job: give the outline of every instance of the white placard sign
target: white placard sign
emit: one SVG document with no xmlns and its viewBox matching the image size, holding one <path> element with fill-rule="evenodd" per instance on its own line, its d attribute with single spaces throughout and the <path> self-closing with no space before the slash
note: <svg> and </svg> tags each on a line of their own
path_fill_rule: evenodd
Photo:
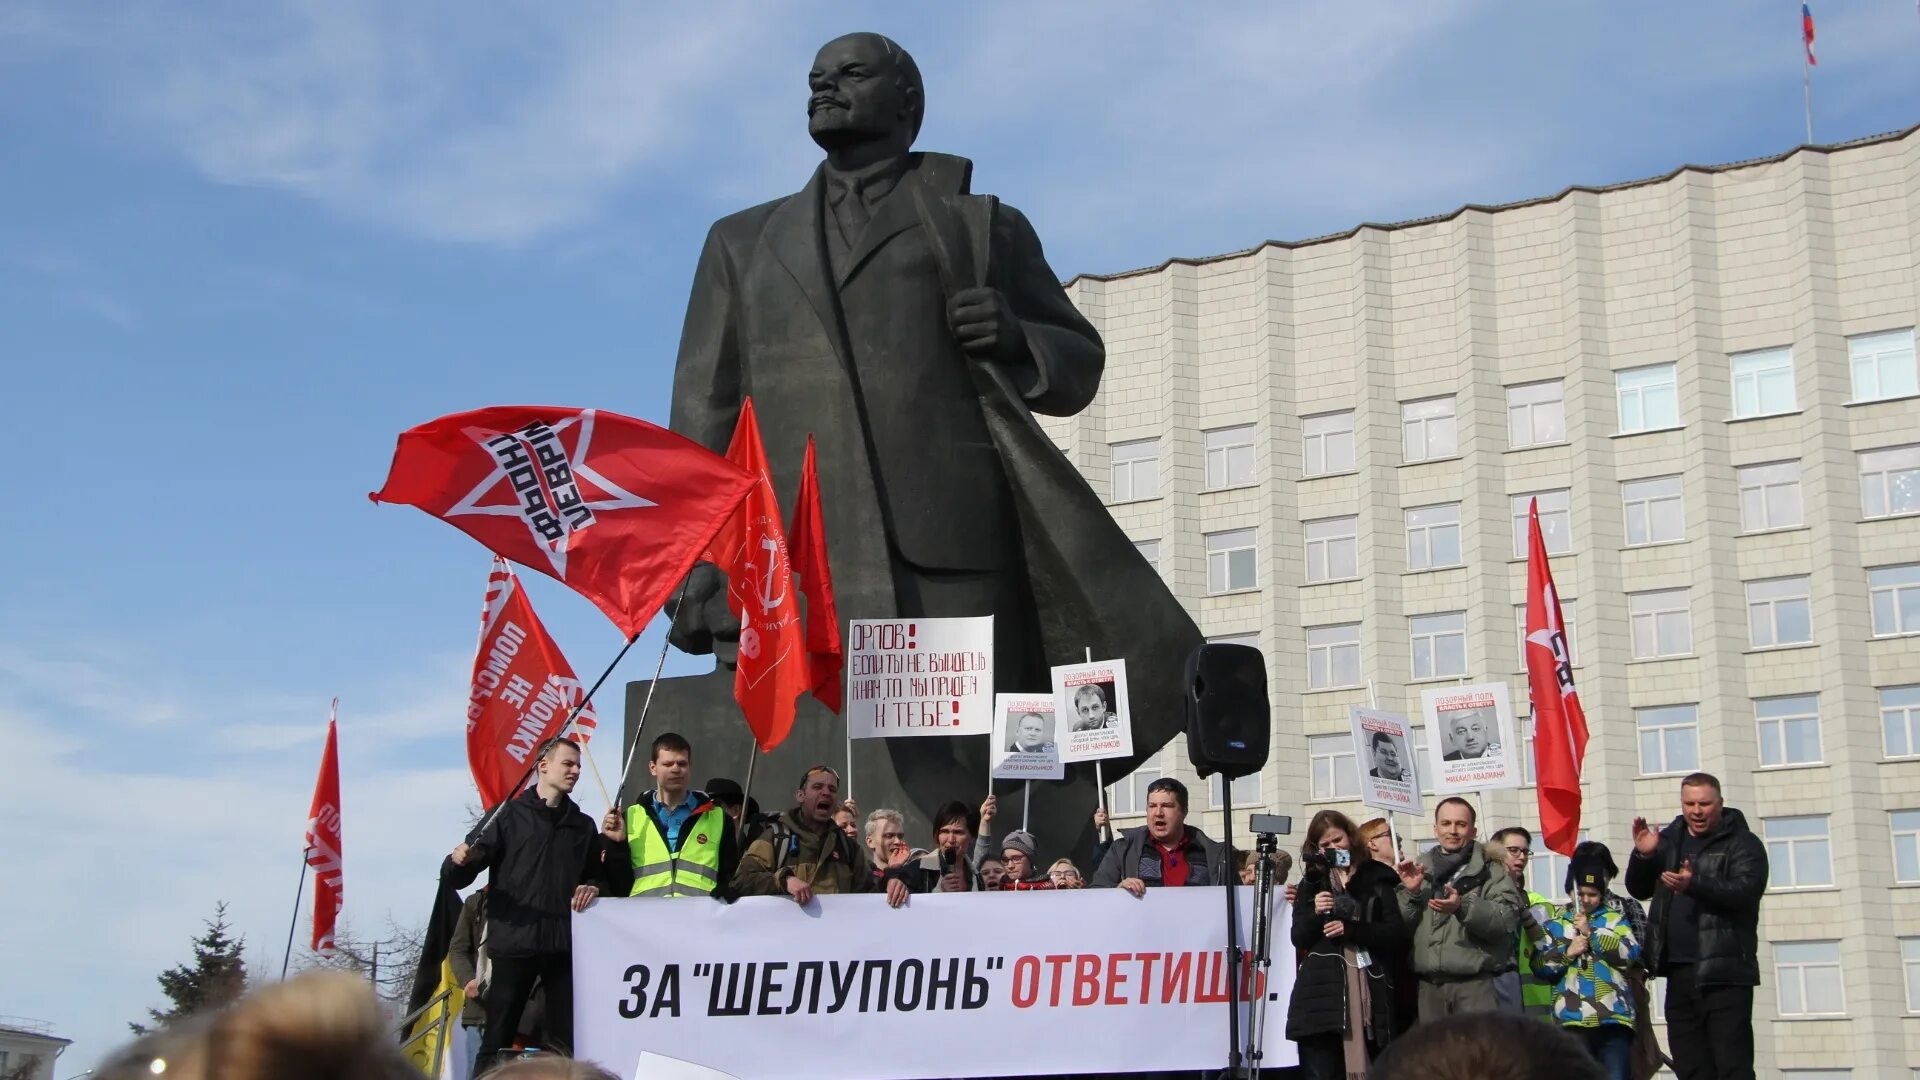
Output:
<svg viewBox="0 0 1920 1080">
<path fill-rule="evenodd" d="M 1124 659 L 1115 659 L 1055 667 L 1051 669 L 1057 715 L 1066 728 L 1062 750 L 1063 762 L 1074 763 L 1129 756 L 1133 748 L 1130 725 L 1130 710 Z"/>
<path fill-rule="evenodd" d="M 993 616 L 850 621 L 847 646 L 847 679 L 845 713 L 851 739 L 989 734 L 993 727 Z"/>
<path fill-rule="evenodd" d="M 1428 690 L 1423 693 L 1423 710 L 1429 734 L 1429 777 L 1437 795 L 1518 787 L 1522 781 L 1509 688 L 1504 682 Z"/>
<path fill-rule="evenodd" d="M 992 736 L 993 763 L 990 778 L 1012 780 L 1060 780 L 1065 774 L 1056 727 L 1055 701 L 1051 696 L 1024 694 L 998 694 L 995 700 L 995 726 Z"/>
<path fill-rule="evenodd" d="M 1422 811 L 1410 725 L 1406 717 L 1376 710 L 1354 707 L 1350 714 L 1363 805 L 1387 811 L 1419 815 Z"/>
<path fill-rule="evenodd" d="M 1019 894 L 923 894 L 892 910 L 881 895 L 820 896 L 803 908 L 784 897 L 749 897 L 730 905 L 682 898 L 603 898 L 572 919 L 576 1054 L 586 1060 L 629 1063 L 653 1053 L 741 1077 L 960 1077 L 1219 1069 L 1226 1065 L 1229 1017 L 1225 914 L 1219 888 L 1156 888 L 1139 900 L 1118 889 L 1044 891 Z M 1271 938 L 1282 955 L 1248 989 L 1267 996 L 1263 1063 L 1270 1068 L 1294 1064 L 1295 1046 L 1283 1037 L 1293 975 L 1287 905 L 1276 904 Z M 1240 891 L 1242 929 L 1251 927 L 1252 889 Z"/>
</svg>

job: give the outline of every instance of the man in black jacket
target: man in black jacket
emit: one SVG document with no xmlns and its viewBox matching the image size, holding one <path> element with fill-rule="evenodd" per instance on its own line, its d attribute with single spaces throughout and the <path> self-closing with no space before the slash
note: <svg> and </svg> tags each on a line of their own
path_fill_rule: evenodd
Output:
<svg viewBox="0 0 1920 1080">
<path fill-rule="evenodd" d="M 611 810 L 600 834 L 569 796 L 580 775 L 579 744 L 558 738 L 541 747 L 534 786 L 504 804 L 475 839 L 457 846 L 442 866 L 441 875 L 458 889 L 472 883 L 482 869 L 489 869 L 487 941 L 492 973 L 483 998 L 486 1018 L 476 1069 L 493 1066 L 503 1047 L 510 1045 L 536 978 L 544 988 L 547 1007 L 545 1049 L 566 1053 L 572 1046 L 571 910 L 583 910 L 602 892 L 624 897 L 631 889 L 631 868 L 623 821 Z"/>
<path fill-rule="evenodd" d="M 1633 823 L 1634 851 L 1626 872 L 1627 889 L 1638 900 L 1653 899 L 1642 954 L 1651 971 L 1666 978 L 1668 1039 L 1679 1080 L 1753 1080 L 1752 990 L 1758 984 L 1757 935 L 1760 902 L 1770 875 L 1764 843 L 1750 831 L 1740 811 L 1725 807 L 1718 779 L 1706 773 L 1692 773 L 1682 780 L 1682 814 L 1657 834 L 1639 817 Z"/>
</svg>

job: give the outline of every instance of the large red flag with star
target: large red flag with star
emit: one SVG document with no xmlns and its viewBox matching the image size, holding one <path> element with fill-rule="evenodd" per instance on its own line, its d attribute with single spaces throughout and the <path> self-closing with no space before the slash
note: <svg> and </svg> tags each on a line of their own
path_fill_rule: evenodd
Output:
<svg viewBox="0 0 1920 1080">
<path fill-rule="evenodd" d="M 842 710 L 844 657 L 824 530 L 814 439 L 809 435 L 794 514 L 790 520 L 789 534 L 793 571 L 797 584 L 807 601 L 805 638 L 812 695 L 822 704 L 838 715 Z"/>
<path fill-rule="evenodd" d="M 685 438 L 644 421 L 600 410 L 534 406 L 498 406 L 441 417 L 401 433 L 385 487 L 369 496 L 377 502 L 413 505 L 468 533 L 497 554 L 560 580 L 592 601 L 630 638 L 638 635 L 755 483 L 755 475 Z"/>
<path fill-rule="evenodd" d="M 320 953 L 333 952 L 337 916 L 343 905 L 342 837 L 337 739 L 337 697 L 330 710 L 328 732 L 305 835 L 305 859 L 314 874 L 315 884 L 311 950 Z"/>
<path fill-rule="evenodd" d="M 1537 501 L 1529 502 L 1529 541 L 1525 657 L 1533 715 L 1537 797 L 1543 840 L 1548 849 L 1570 857 L 1577 842 L 1582 806 L 1580 782 L 1588 736 L 1586 720 L 1574 682 L 1561 608 L 1552 578 L 1537 512 Z"/>
<path fill-rule="evenodd" d="M 536 751 L 544 742 L 562 734 L 562 726 L 581 702 L 585 689 L 555 642 L 547 634 L 509 563 L 496 555 L 487 584 L 480 637 L 472 670 L 466 734 L 470 769 L 483 806 L 491 808 L 514 794 L 513 785 L 525 777 Z M 569 735 L 585 746 L 597 728 L 597 718 L 591 703 L 580 708 Z"/>
<path fill-rule="evenodd" d="M 741 623 L 734 694 L 761 751 L 771 751 L 787 737 L 794 721 L 797 697 L 809 690 L 808 658 L 787 543 L 751 398 L 744 403 L 726 457 L 757 479 L 736 513 L 719 532 L 703 557 L 728 575 L 729 606 Z"/>
</svg>

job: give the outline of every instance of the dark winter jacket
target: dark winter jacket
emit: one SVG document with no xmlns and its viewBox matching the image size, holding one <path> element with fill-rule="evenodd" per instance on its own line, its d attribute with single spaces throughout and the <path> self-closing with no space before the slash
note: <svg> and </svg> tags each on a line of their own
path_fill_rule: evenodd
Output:
<svg viewBox="0 0 1920 1080">
<path fill-rule="evenodd" d="M 1325 938 L 1324 925 L 1340 916 L 1315 913 L 1315 896 L 1332 890 L 1326 871 L 1311 868 L 1297 887 L 1292 916 L 1292 943 L 1302 951 L 1287 1016 L 1285 1037 L 1293 1041 L 1320 1035 L 1346 1035 L 1348 1013 L 1345 945 L 1368 952 L 1370 964 L 1362 973 L 1369 979 L 1373 1041 L 1378 1044 L 1388 1043 L 1395 1028 L 1394 1005 L 1395 991 L 1387 961 L 1406 952 L 1412 938 L 1396 901 L 1397 875 L 1384 864 L 1370 859 L 1357 866 L 1345 892 L 1358 906 L 1358 915 L 1341 920 L 1346 928 L 1341 938 Z"/>
<path fill-rule="evenodd" d="M 477 839 L 470 841 L 470 853 L 464 866 L 446 858 L 440 874 L 457 889 L 471 884 L 483 869 L 489 870 L 487 913 L 487 950 L 493 958 L 564 954 L 571 950 L 571 901 L 577 885 L 597 885 L 604 896 L 625 897 L 631 889 L 631 863 L 626 843 L 608 841 L 571 798 L 563 796 L 558 806 L 548 807 L 539 797 L 537 788 L 530 788 L 501 807 Z"/>
<path fill-rule="evenodd" d="M 1692 899 L 1697 936 L 1698 959 L 1694 977 L 1697 987 L 1752 987 L 1760 984 L 1756 942 L 1760 904 L 1770 875 L 1764 843 L 1752 833 L 1739 810 L 1724 807 L 1719 824 L 1705 836 L 1705 845 L 1695 857 L 1688 896 Z M 1667 945 L 1671 935 L 1667 924 L 1674 894 L 1660 880 L 1660 873 L 1679 870 L 1687 827 L 1684 817 L 1676 817 L 1660 834 L 1659 848 L 1649 857 L 1634 851 L 1625 872 L 1627 890 L 1636 898 L 1651 901 L 1641 959 L 1654 975 L 1668 973 Z"/>
<path fill-rule="evenodd" d="M 1129 878 L 1139 878 L 1146 886 L 1157 887 L 1163 884 L 1162 857 L 1158 847 L 1150 838 L 1146 825 L 1124 831 L 1102 857 L 1090 883 L 1091 888 L 1110 888 Z M 1224 875 L 1234 872 L 1219 844 L 1191 825 L 1184 826 L 1189 863 L 1187 886 L 1224 885 Z"/>
</svg>

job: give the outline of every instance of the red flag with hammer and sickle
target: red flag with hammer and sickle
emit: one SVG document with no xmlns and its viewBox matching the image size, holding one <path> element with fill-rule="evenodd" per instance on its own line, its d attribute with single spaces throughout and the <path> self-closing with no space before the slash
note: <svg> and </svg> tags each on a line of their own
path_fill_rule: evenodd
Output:
<svg viewBox="0 0 1920 1080">
<path fill-rule="evenodd" d="M 730 608 L 741 622 L 734 694 L 761 751 L 771 751 L 787 737 L 793 725 L 797 698 L 810 688 L 806 642 L 778 500 L 773 487 L 751 398 L 744 402 L 726 457 L 757 479 L 738 509 L 714 538 L 703 558 L 727 574 Z"/>
</svg>

